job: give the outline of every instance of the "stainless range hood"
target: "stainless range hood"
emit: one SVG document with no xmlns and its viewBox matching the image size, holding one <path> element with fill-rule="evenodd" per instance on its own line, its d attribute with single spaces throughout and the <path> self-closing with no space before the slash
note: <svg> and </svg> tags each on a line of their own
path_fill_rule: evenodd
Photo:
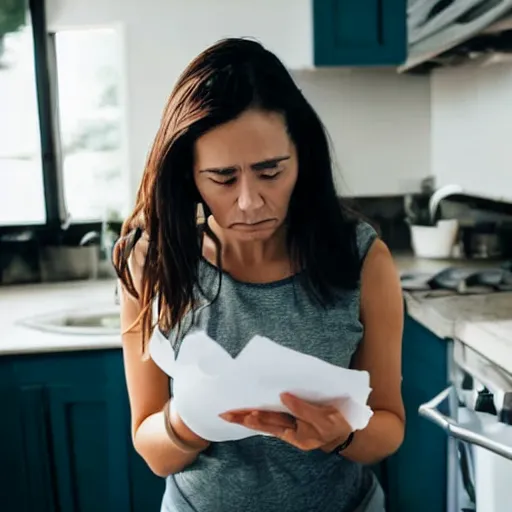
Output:
<svg viewBox="0 0 512 512">
<path fill-rule="evenodd" d="M 482 34 L 497 34 L 510 29 L 512 24 L 512 0 L 408 0 L 408 36 L 409 44 L 407 62 L 399 68 L 399 72 L 408 71 L 431 61 L 435 61 L 439 57 Z"/>
</svg>

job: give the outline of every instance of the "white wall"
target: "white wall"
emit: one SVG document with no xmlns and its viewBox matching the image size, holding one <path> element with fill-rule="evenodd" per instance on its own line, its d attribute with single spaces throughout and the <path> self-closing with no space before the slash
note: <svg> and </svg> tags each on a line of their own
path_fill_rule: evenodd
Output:
<svg viewBox="0 0 512 512">
<path fill-rule="evenodd" d="M 509 63 L 482 68 L 467 67 L 437 71 L 431 76 L 432 98 L 432 169 L 438 184 L 459 183 L 470 193 L 497 199 L 512 200 L 512 67 Z"/>
<path fill-rule="evenodd" d="M 227 36 L 254 36 L 274 52 L 292 69 L 301 69 L 312 67 L 312 24 L 310 0 L 155 0 L 144 2 L 137 0 L 46 0 L 48 26 L 51 31 L 73 27 L 121 24 L 125 38 L 124 57 L 126 73 L 129 186 L 131 203 L 140 179 L 148 149 L 157 129 L 164 103 L 177 77 L 189 60 L 214 41 Z M 341 191 L 356 195 L 383 195 L 418 190 L 420 180 L 430 173 L 429 79 L 424 77 L 397 76 L 394 71 L 376 71 L 317 70 L 297 72 L 296 78 L 327 126 L 343 176 Z"/>
<path fill-rule="evenodd" d="M 128 153 L 131 201 L 138 185 L 148 150 L 157 129 L 164 103 L 180 73 L 189 61 L 207 46 L 224 37 L 233 36 L 249 36 L 257 38 L 290 66 L 294 68 L 312 66 L 312 45 L 311 6 L 309 0 L 260 0 L 256 2 L 247 0 L 135 0 L 46 0 L 47 25 L 51 32 L 61 29 L 116 24 L 122 26 L 124 34 L 127 103 Z"/>
<path fill-rule="evenodd" d="M 319 114 L 330 136 L 333 151 L 337 165 L 337 174 L 340 191 L 345 194 L 363 196 L 390 195 L 419 191 L 421 180 L 430 174 L 430 83 L 427 77 L 397 75 L 394 70 L 379 70 L 359 69 L 350 71 L 341 69 L 322 69 L 322 70 L 294 72 L 295 79 L 305 95 Z"/>
</svg>

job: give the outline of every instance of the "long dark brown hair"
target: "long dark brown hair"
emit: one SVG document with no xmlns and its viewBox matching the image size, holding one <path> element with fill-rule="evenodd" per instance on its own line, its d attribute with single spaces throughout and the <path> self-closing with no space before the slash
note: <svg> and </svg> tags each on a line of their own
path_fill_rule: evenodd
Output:
<svg viewBox="0 0 512 512">
<path fill-rule="evenodd" d="M 145 167 L 134 210 L 123 224 L 121 235 L 113 254 L 114 266 L 126 290 L 141 302 L 141 322 L 144 349 L 153 329 L 152 306 L 157 298 L 160 326 L 165 333 L 179 325 L 182 318 L 193 305 L 198 284 L 198 267 L 202 252 L 202 237 L 198 235 L 197 208 L 201 205 L 207 217 L 210 213 L 208 205 L 203 203 L 193 180 L 193 146 L 199 137 L 213 128 L 236 118 L 249 108 L 280 113 L 284 117 L 289 135 L 298 150 L 298 179 L 290 201 L 287 223 L 287 240 L 291 258 L 301 270 L 301 281 L 313 297 L 326 307 L 335 299 L 336 290 L 353 289 L 359 281 L 360 264 L 355 241 L 355 222 L 336 194 L 327 135 L 319 118 L 278 58 L 258 43 L 248 39 L 225 39 L 211 46 L 192 61 L 179 78 L 169 98 Z M 128 266 L 128 259 L 142 232 L 148 238 L 148 247 L 142 274 L 141 295 L 137 293 Z"/>
</svg>

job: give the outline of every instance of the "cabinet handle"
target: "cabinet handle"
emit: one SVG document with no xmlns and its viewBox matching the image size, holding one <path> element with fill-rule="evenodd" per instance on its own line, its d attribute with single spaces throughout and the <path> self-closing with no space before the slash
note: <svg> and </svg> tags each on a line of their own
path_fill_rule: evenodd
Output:
<svg viewBox="0 0 512 512">
<path fill-rule="evenodd" d="M 481 433 L 461 425 L 455 420 L 441 413 L 437 408 L 440 404 L 446 400 L 454 390 L 452 385 L 440 393 L 430 401 L 423 404 L 419 407 L 419 414 L 439 426 L 450 436 L 457 439 L 479 446 L 505 458 L 512 460 L 512 448 L 504 444 L 497 442 Z"/>
</svg>

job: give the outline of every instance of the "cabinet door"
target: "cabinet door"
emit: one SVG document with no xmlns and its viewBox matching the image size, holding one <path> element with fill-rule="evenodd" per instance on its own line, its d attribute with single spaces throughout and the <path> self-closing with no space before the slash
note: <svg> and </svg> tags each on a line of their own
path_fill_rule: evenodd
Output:
<svg viewBox="0 0 512 512">
<path fill-rule="evenodd" d="M 314 38 L 314 63 L 318 66 L 369 66 L 398 65 L 404 62 L 407 54 L 406 7 L 406 0 L 313 0 Z"/>
<path fill-rule="evenodd" d="M 406 427 L 404 441 L 398 452 L 388 459 L 386 466 L 389 505 L 388 510 L 392 512 L 442 512 L 446 510 L 447 469 L 447 435 L 438 427 L 419 415 L 418 410 L 419 406 L 432 398 L 446 387 L 448 378 L 447 363 L 447 342 L 439 338 L 410 318 L 406 318 L 403 343 L 403 380 L 402 391 L 406 414 Z"/>
<path fill-rule="evenodd" d="M 108 384 L 102 386 L 90 381 L 89 385 L 49 385 L 48 393 L 50 424 L 57 493 L 58 510 L 65 512 L 109 512 L 115 510 L 130 510 L 130 487 L 128 466 L 129 432 L 129 421 L 121 386 Z"/>
<path fill-rule="evenodd" d="M 160 512 L 163 497 L 165 489 L 165 480 L 155 475 L 149 468 L 144 460 L 136 453 L 134 449 L 130 449 L 130 468 L 131 496 L 132 512 Z"/>
<path fill-rule="evenodd" d="M 2 410 L 0 425 L 1 454 L 0 459 L 0 495 L 1 511 L 6 512 L 30 512 L 35 510 L 43 512 L 55 512 L 51 469 L 47 439 L 46 419 L 44 403 L 44 390 L 40 385 L 30 387 L 0 387 L 0 402 Z"/>
<path fill-rule="evenodd" d="M 404 389 L 403 397 L 407 412 L 407 425 L 404 443 L 388 467 L 393 485 L 389 484 L 390 512 L 430 512 L 434 511 L 442 512 L 446 510 L 447 460 L 447 440 L 446 435 L 441 429 L 415 413 L 420 405 L 431 399 L 432 395 L 420 387 L 416 387 L 414 383 L 410 383 Z"/>
<path fill-rule="evenodd" d="M 130 432 L 130 414 L 121 352 L 117 350 L 52 354 L 39 354 L 0 358 L 0 511 L 5 512 L 111 512 L 159 512 L 164 489 L 164 481 L 153 474 L 133 448 Z"/>
</svg>

